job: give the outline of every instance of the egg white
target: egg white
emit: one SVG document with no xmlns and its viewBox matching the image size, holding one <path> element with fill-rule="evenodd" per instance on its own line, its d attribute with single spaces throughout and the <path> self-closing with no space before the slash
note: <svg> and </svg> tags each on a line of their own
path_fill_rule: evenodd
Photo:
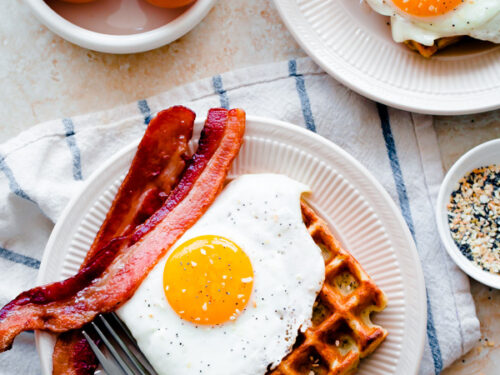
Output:
<svg viewBox="0 0 500 375">
<path fill-rule="evenodd" d="M 441 16 L 429 18 L 423 18 L 413 17 L 403 12 L 398 8 L 389 0 L 366 0 L 373 10 L 383 15 L 391 16 L 391 27 L 393 39 L 397 42 L 403 42 L 407 40 L 413 40 L 425 45 L 432 46 L 436 39 L 446 37 L 467 35 L 477 39 L 500 43 L 500 1 L 496 0 L 466 0 L 455 10 Z"/>
<path fill-rule="evenodd" d="M 276 366 L 291 349 L 299 329 L 305 330 L 309 326 L 314 302 L 324 280 L 324 262 L 319 248 L 311 238 L 302 220 L 300 205 L 301 194 L 308 190 L 306 186 L 282 175 L 268 174 L 242 175 L 227 186 L 205 214 L 192 228 L 187 231 L 172 249 L 189 239 L 204 234 L 221 235 L 233 241 L 243 249 L 250 259 L 254 272 L 254 287 L 249 304 L 237 319 L 217 326 L 195 325 L 180 318 L 169 305 L 163 291 L 163 271 L 168 255 L 152 270 L 131 299 L 117 311 L 136 339 L 140 348 L 160 375 L 200 375 L 249 375 L 264 374 L 269 366 Z"/>
</svg>

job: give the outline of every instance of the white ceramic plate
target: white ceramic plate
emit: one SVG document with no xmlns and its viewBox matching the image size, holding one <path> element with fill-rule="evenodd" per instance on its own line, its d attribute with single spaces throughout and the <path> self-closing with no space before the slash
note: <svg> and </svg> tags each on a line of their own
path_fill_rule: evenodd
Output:
<svg viewBox="0 0 500 375">
<path fill-rule="evenodd" d="M 360 0 L 274 0 L 286 25 L 297 41 L 314 60 L 327 72 L 341 82 L 359 93 L 372 99 L 405 110 L 433 114 L 461 114 L 482 112 L 500 107 L 500 47 L 479 42 L 450 49 L 430 59 L 425 59 L 392 40 L 388 19 L 373 12 Z"/>
<path fill-rule="evenodd" d="M 285 174 L 310 186 L 313 192 L 309 199 L 310 203 L 328 222 L 338 237 L 360 262 L 364 268 L 387 295 L 389 301 L 387 309 L 375 316 L 375 321 L 389 330 L 388 338 L 373 355 L 361 362 L 359 375 L 376 374 L 382 375 L 397 374 L 413 375 L 417 373 L 424 346 L 426 318 L 426 306 L 424 281 L 415 245 L 400 213 L 388 194 L 367 170 L 342 149 L 312 132 L 279 121 L 250 117 L 248 121 L 244 144 L 230 174 L 234 176 L 245 173 L 271 172 Z M 136 150 L 136 142 L 119 153 L 90 177 L 84 189 L 68 205 L 58 222 L 47 244 L 41 266 L 38 280 L 41 284 L 69 277 L 77 271 L 101 224 Z M 36 341 L 42 364 L 43 375 L 51 375 L 51 358 L 54 340 L 50 334 L 37 332 Z M 194 139 L 197 139 L 203 122 L 196 121 Z"/>
<path fill-rule="evenodd" d="M 440 188 L 437 200 L 436 215 L 438 230 L 442 241 L 447 251 L 450 256 L 460 268 L 470 276 L 480 282 L 493 288 L 500 289 L 500 275 L 487 272 L 467 259 L 461 252 L 455 243 L 451 235 L 448 223 L 447 207 L 451 194 L 458 186 L 458 181 L 469 172 L 476 168 L 487 166 L 494 164 L 500 165 L 500 139 L 496 139 L 482 144 L 469 151 L 457 160 L 447 174 Z"/>
<path fill-rule="evenodd" d="M 166 9 L 153 6 L 143 0 L 101 0 L 84 4 L 71 4 L 58 0 L 26 0 L 35 16 L 53 32 L 65 39 L 82 47 L 101 52 L 121 54 L 143 52 L 163 46 L 181 37 L 197 25 L 208 13 L 217 0 L 198 0 L 190 6 L 176 9 Z"/>
</svg>

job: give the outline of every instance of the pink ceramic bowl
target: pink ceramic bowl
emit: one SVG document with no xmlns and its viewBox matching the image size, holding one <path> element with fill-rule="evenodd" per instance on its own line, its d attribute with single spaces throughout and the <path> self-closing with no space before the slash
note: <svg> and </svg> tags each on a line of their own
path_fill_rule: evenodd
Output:
<svg viewBox="0 0 500 375">
<path fill-rule="evenodd" d="M 188 6 L 175 9 L 168 9 L 156 7 L 143 0 L 97 0 L 93 2 L 84 4 L 73 4 L 65 3 L 59 0 L 26 0 L 37 18 L 52 31 L 67 40 L 80 46 L 97 51 L 118 54 L 142 52 L 163 46 L 177 39 L 187 33 L 205 17 L 214 4 L 216 0 L 198 0 Z"/>
</svg>

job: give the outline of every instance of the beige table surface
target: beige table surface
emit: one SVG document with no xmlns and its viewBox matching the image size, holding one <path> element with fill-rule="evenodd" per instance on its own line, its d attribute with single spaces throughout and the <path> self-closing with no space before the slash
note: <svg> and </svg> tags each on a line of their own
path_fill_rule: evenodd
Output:
<svg viewBox="0 0 500 375">
<path fill-rule="evenodd" d="M 0 143 L 41 121 L 105 109 L 154 95 L 178 85 L 237 68 L 305 56 L 284 26 L 271 0 L 220 0 L 204 21 L 189 34 L 168 46 L 144 54 L 116 56 L 92 52 L 70 44 L 52 33 L 35 20 L 22 0 L 3 0 L 0 7 Z M 492 375 L 500 373 L 500 293 L 472 281 L 471 287 L 481 324 L 482 340 L 466 355 L 442 374 L 477 374 Z M 459 156 L 472 147 L 485 141 L 500 137 L 500 110 L 480 115 L 439 117 L 433 121 L 438 134 L 444 169 L 448 169 Z"/>
</svg>

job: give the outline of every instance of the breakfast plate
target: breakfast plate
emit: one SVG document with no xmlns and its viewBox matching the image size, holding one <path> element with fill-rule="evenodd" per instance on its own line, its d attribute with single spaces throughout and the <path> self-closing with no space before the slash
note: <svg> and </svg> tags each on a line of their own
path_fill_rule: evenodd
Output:
<svg viewBox="0 0 500 375">
<path fill-rule="evenodd" d="M 275 0 L 276 5 L 286 25 L 296 40 L 313 59 L 330 75 L 355 91 L 369 98 L 400 109 L 416 112 L 440 115 L 476 113 L 500 108 L 500 46 L 478 41 L 469 42 L 451 47 L 428 60 L 402 45 L 393 41 L 388 23 L 389 19 L 372 11 L 364 1 L 354 0 Z"/>
<path fill-rule="evenodd" d="M 372 355 L 361 361 L 358 374 L 417 374 L 425 340 L 426 310 L 424 281 L 416 248 L 409 231 L 398 209 L 385 190 L 366 169 L 342 149 L 318 135 L 293 125 L 274 120 L 249 116 L 243 146 L 230 172 L 229 179 L 243 174 L 267 172 L 286 175 L 309 186 L 312 192 L 306 199 L 318 214 L 327 221 L 335 235 L 352 253 L 375 282 L 386 294 L 388 301 L 387 308 L 373 319 L 388 330 L 389 336 Z M 138 140 L 114 156 L 90 177 L 79 194 L 73 198 L 61 216 L 47 244 L 39 272 L 38 283 L 42 284 L 66 278 L 76 273 L 100 226 L 103 221 L 137 148 Z M 44 332 L 36 332 L 36 341 L 41 360 L 43 374 L 51 375 L 51 362 L 54 336 Z M 198 138 L 203 122 L 196 120 L 194 140 Z M 194 148 L 195 141 L 190 146 Z"/>
</svg>

